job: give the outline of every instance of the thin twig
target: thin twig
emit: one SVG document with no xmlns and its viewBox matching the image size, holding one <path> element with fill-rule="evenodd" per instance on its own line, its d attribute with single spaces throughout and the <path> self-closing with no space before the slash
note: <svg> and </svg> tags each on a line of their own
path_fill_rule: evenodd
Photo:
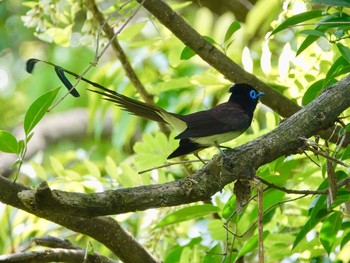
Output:
<svg viewBox="0 0 350 263">
<path fill-rule="evenodd" d="M 264 214 L 263 207 L 263 191 L 264 193 L 263 187 L 261 181 L 257 181 L 258 202 L 258 245 L 259 263 L 264 263 L 264 247 L 263 242 L 264 238 L 263 233 L 263 218 Z"/>
<path fill-rule="evenodd" d="M 255 176 L 254 178 L 257 180 L 259 180 L 270 188 L 273 188 L 284 192 L 290 194 L 295 194 L 308 195 L 327 194 L 328 194 L 328 190 L 300 190 L 288 189 L 284 187 L 278 186 L 263 179 L 259 177 Z"/>
<path fill-rule="evenodd" d="M 315 154 L 319 155 L 333 162 L 341 165 L 347 168 L 349 168 L 350 166 L 336 158 L 322 152 L 314 149 L 310 147 L 309 147 L 308 151 L 309 150 Z"/>
<path fill-rule="evenodd" d="M 167 167 L 169 167 L 175 165 L 184 164 L 188 163 L 201 162 L 201 160 L 183 160 L 185 161 L 181 161 L 168 163 L 158 166 L 143 170 L 138 172 L 138 174 L 141 174 L 152 171 L 153 170 L 162 168 Z M 208 160 L 203 160 L 206 161 L 210 161 Z"/>
<path fill-rule="evenodd" d="M 316 155 L 319 155 L 334 162 L 335 163 L 337 163 L 347 168 L 350 166 L 345 163 L 334 157 L 339 149 L 338 148 L 334 151 L 333 152 L 333 156 L 330 156 L 331 149 L 327 146 L 326 145 L 327 151 L 323 150 L 320 146 L 320 145 L 313 141 L 303 137 L 300 137 L 300 139 L 305 141 L 308 145 L 307 150 L 311 151 L 312 152 Z M 338 144 L 342 145 L 345 139 L 345 135 L 340 138 L 340 143 Z M 316 150 L 314 147 L 315 147 L 321 150 Z"/>
</svg>

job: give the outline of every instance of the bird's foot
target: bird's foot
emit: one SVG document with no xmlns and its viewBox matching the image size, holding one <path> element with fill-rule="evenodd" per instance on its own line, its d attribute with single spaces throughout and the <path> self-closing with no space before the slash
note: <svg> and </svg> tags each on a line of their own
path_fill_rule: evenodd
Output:
<svg viewBox="0 0 350 263">
<path fill-rule="evenodd" d="M 196 153 L 193 153 L 204 165 L 207 164 L 198 154 L 198 152 L 194 152 Z"/>
<path fill-rule="evenodd" d="M 222 146 L 221 146 L 217 143 L 215 143 L 216 148 L 217 147 L 221 154 L 224 159 L 230 159 L 230 157 L 221 149 L 223 148 L 228 150 L 232 150 L 231 149 L 230 147 Z"/>
</svg>

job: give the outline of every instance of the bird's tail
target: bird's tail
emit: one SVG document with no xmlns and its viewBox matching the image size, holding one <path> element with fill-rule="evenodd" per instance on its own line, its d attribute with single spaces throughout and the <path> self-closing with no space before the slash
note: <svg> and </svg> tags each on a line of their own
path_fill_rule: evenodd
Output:
<svg viewBox="0 0 350 263">
<path fill-rule="evenodd" d="M 132 99 L 107 88 L 99 84 L 82 77 L 75 73 L 71 71 L 65 69 L 50 62 L 37 59 L 29 59 L 26 65 L 26 69 L 28 73 L 32 73 L 34 67 L 37 62 L 42 62 L 50 65 L 54 67 L 56 73 L 59 78 L 65 86 L 74 97 L 78 97 L 80 96 L 78 92 L 65 75 L 66 73 L 91 85 L 98 89 L 88 89 L 88 90 L 102 95 L 104 99 L 113 102 L 124 110 L 138 116 L 144 117 L 151 120 L 164 123 L 168 123 L 166 119 L 168 119 L 161 116 L 171 117 L 172 114 L 167 112 L 159 107 L 147 104 L 143 102 Z"/>
</svg>

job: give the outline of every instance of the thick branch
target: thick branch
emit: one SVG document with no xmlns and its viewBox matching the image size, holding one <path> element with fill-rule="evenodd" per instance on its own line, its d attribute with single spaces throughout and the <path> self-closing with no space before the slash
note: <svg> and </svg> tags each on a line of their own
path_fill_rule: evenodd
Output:
<svg viewBox="0 0 350 263">
<path fill-rule="evenodd" d="M 306 107 L 286 120 L 274 130 L 229 152 L 230 160 L 216 156 L 201 170 L 190 176 L 180 180 L 159 185 L 144 186 L 132 188 L 112 190 L 94 194 L 70 193 L 56 190 L 52 191 L 45 185 L 37 190 L 24 191 L 19 194 L 21 200 L 27 204 L 31 209 L 35 208 L 40 210 L 86 217 L 123 213 L 157 207 L 172 206 L 199 201 L 206 201 L 215 193 L 219 191 L 226 185 L 242 177 L 246 178 L 255 174 L 255 170 L 262 165 L 270 162 L 281 156 L 302 152 L 306 146 L 304 140 L 299 138 L 308 138 L 320 130 L 325 129 L 333 125 L 338 115 L 350 106 L 350 74 L 349 76 L 328 89 L 315 100 Z"/>
<path fill-rule="evenodd" d="M 28 191 L 31 189 L 24 186 L 13 182 L 1 176 L 0 177 L 0 201 L 3 203 L 31 213 L 37 216 L 51 221 L 66 227 L 72 230 L 89 236 L 100 242 L 110 249 L 114 253 L 124 262 L 128 262 L 132 263 L 137 262 L 142 263 L 147 262 L 152 263 L 159 262 L 138 243 L 138 241 L 122 228 L 116 221 L 111 218 L 105 217 L 98 217 L 89 219 L 80 217 L 79 215 L 72 216 L 68 213 L 62 212 L 56 213 L 43 209 L 31 208 L 30 206 L 26 205 L 18 198 L 18 194 L 24 191 Z"/>
<path fill-rule="evenodd" d="M 12 263 L 35 262 L 70 262 L 74 263 L 78 262 L 95 263 L 115 263 L 116 261 L 109 260 L 108 258 L 102 256 L 87 254 L 85 259 L 86 252 L 83 250 L 81 250 L 56 248 L 54 249 L 49 249 L 41 251 L 28 251 L 12 254 L 4 255 L 0 255 L 0 262 Z"/>
</svg>

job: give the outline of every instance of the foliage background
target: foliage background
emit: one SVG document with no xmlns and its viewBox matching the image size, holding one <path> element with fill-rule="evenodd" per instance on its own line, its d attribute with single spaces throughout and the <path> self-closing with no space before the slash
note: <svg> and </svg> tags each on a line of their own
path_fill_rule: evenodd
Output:
<svg viewBox="0 0 350 263">
<path fill-rule="evenodd" d="M 169 182 L 186 176 L 186 170 L 178 165 L 137 174 L 142 170 L 164 164 L 167 156 L 177 145 L 172 132 L 169 137 L 159 131 L 157 124 L 128 115 L 96 96 L 85 91 L 87 85 L 79 84 L 80 98 L 67 97 L 46 116 L 70 112 L 77 108 L 85 109 L 89 117 L 86 123 L 86 134 L 57 141 L 44 147 L 23 164 L 17 181 L 36 188 L 45 179 L 52 189 L 89 193 L 118 188 Z M 0 30 L 3 37 L 0 43 L 0 129 L 11 131 L 23 122 L 23 117 L 31 103 L 42 94 L 61 85 L 52 68 L 39 64 L 32 76 L 25 72 L 25 61 L 33 57 L 51 61 L 80 74 L 93 61 L 98 26 L 81 1 L 29 1 L 0 1 Z M 287 29 L 269 38 L 273 29 L 287 18 L 314 8 L 309 2 L 293 0 L 287 1 L 257 0 L 240 23 L 241 27 L 230 39 L 224 39 L 229 27 L 235 19 L 234 14 L 228 12 L 220 15 L 205 7 L 199 7 L 191 3 L 171 2 L 172 6 L 201 34 L 210 37 L 230 58 L 293 101 L 302 106 L 315 95 L 305 97 L 311 84 L 324 79 L 329 83 L 327 74 L 339 56 L 346 60 L 338 46 L 321 37 L 297 57 L 296 52 L 310 32 L 299 33 L 310 26 Z M 170 111 L 183 114 L 209 108 L 227 99 L 230 82 L 196 56 L 186 60 L 180 59 L 185 46 L 153 17 L 143 9 L 121 33 L 118 38 L 139 78 L 158 105 Z M 156 257 L 167 262 L 222 262 L 223 256 L 216 255 L 224 252 L 227 233 L 222 224 L 235 210 L 235 197 L 232 193 L 232 184 L 213 196 L 211 205 L 195 204 L 149 210 L 112 216 Z M 269 188 L 264 195 L 264 209 L 268 209 L 264 217 L 266 262 L 348 262 L 350 232 L 346 207 L 341 205 L 347 201 L 346 196 L 325 216 L 318 215 L 313 208 L 325 209 L 325 198 L 310 195 L 291 202 L 281 203 L 299 196 Z M 19 252 L 35 237 L 49 235 L 66 238 L 84 249 L 89 240 L 94 250 L 108 257 L 116 257 L 100 243 L 88 237 L 1 203 L 1 222 L 0 249 L 1 254 Z M 291 189 L 312 190 L 325 188 L 326 158 L 310 156 L 319 166 L 312 162 L 303 154 L 280 158 L 259 168 L 257 175 L 275 184 Z M 244 237 L 235 237 L 229 233 L 229 246 L 232 250 L 227 262 L 241 256 L 248 262 L 257 261 L 257 203 L 253 199 L 241 214 L 233 216 L 229 224 L 230 230 Z M 97 66 L 85 76 L 128 96 L 141 99 L 126 76 L 113 50 L 109 49 Z M 251 127 L 246 134 L 225 145 L 232 147 L 245 143 L 273 129 L 281 121 L 281 117 L 260 103 Z M 99 6 L 112 17 L 109 23 L 119 27 L 136 7 L 136 2 L 118 10 L 123 1 L 100 1 Z M 337 166 L 336 174 L 340 179 L 348 176 L 348 168 Z M 201 157 L 210 159 L 218 151 L 210 149 L 201 152 Z M 349 149 L 342 149 L 337 156 L 347 161 Z M 198 170 L 202 165 L 195 162 L 189 169 Z M 104 46 L 107 41 L 102 34 L 99 45 Z M 109 129 L 104 126 L 105 119 L 114 125 Z M 350 42 L 345 38 L 339 42 L 346 47 Z M 42 9 L 31 14 L 39 2 Z M 75 123 L 79 124 L 83 116 L 77 115 Z M 330 12 L 337 12 L 340 7 L 333 7 Z M 58 98 L 66 93 L 61 88 Z M 345 6 L 341 11 L 350 14 Z M 323 88 L 318 85 L 315 94 Z M 78 129 L 73 125 L 67 129 Z M 326 11 L 325 6 L 318 7 Z"/>
</svg>

